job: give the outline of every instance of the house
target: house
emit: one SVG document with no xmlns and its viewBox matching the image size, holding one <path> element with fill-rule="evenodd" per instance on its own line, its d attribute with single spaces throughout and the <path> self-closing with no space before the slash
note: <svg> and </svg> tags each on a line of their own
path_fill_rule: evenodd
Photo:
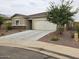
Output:
<svg viewBox="0 0 79 59">
<path fill-rule="evenodd" d="M 26 15 L 16 14 L 11 17 L 12 21 L 12 25 L 13 29 L 32 29 L 30 28 L 31 24 L 30 26 L 30 21 L 29 21 L 27 16 Z"/>
<path fill-rule="evenodd" d="M 57 25 L 49 22 L 48 20 L 47 22 L 47 17 L 46 19 L 47 13 L 45 12 L 41 13 L 25 16 L 25 15 L 14 14 L 16 15 L 12 16 L 12 26 L 15 28 L 22 28 L 36 30 L 49 30 L 56 31 L 56 27 Z"/>
</svg>

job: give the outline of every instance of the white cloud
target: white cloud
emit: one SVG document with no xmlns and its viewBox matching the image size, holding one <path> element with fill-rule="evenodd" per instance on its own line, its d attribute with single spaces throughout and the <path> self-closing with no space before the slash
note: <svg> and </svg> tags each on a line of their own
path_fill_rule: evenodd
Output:
<svg viewBox="0 0 79 59">
<path fill-rule="evenodd" d="M 0 13 L 3 13 L 8 15 L 9 14 L 11 15 L 15 13 L 23 13 L 21 14 L 25 13 L 32 14 L 30 13 L 35 13 L 35 11 L 38 12 L 39 11 L 40 12 L 44 10 L 46 8 L 44 7 L 48 5 L 44 3 L 48 3 L 46 2 L 45 2 L 42 0 L 36 0 L 38 1 L 30 0 L 0 0 Z M 10 13 L 8 13 L 8 12 L 9 12 Z"/>
<path fill-rule="evenodd" d="M 16 13 L 27 14 L 25 15 L 30 14 L 32 14 L 41 12 L 46 11 L 48 6 L 49 6 L 49 2 L 52 1 L 54 1 L 57 5 L 59 2 L 59 0 L 0 0 L 0 13 L 2 13 L 8 15 L 12 15 Z M 79 0 L 74 0 L 74 4 L 73 2 L 74 8 L 77 7 L 78 7 L 79 3 Z M 77 14 L 76 18 L 79 19 L 78 15 Z"/>
</svg>

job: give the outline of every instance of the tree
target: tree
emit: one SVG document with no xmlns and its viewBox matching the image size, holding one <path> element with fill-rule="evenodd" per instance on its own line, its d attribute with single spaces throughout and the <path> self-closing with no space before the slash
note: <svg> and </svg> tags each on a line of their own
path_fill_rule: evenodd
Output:
<svg viewBox="0 0 79 59">
<path fill-rule="evenodd" d="M 1 28 L 2 23 L 3 25 L 4 19 L 4 18 L 0 16 L 0 30 Z"/>
<path fill-rule="evenodd" d="M 73 10 L 72 12 L 73 6 L 71 6 L 71 5 L 73 1 L 69 1 L 61 0 L 61 4 L 59 5 L 55 5 L 55 4 L 51 2 L 51 3 L 48 9 L 47 16 L 48 21 L 52 22 L 53 23 L 57 24 L 57 29 L 61 29 L 63 27 L 64 29 L 64 25 L 69 23 L 70 22 L 75 20 L 71 17 L 74 16 L 78 11 L 78 10 L 77 8 L 74 12 Z"/>
</svg>

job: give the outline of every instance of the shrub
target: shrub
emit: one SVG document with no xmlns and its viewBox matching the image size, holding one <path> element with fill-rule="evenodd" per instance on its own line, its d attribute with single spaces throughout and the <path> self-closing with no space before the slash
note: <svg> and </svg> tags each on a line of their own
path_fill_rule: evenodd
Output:
<svg viewBox="0 0 79 59">
<path fill-rule="evenodd" d="M 5 26 L 6 30 L 11 30 L 12 28 L 11 23 L 5 23 Z"/>
<path fill-rule="evenodd" d="M 2 33 L 1 32 L 0 36 L 2 36 L 6 34 Z"/>
<path fill-rule="evenodd" d="M 60 40 L 60 38 L 56 36 L 55 36 L 50 40 L 52 41 L 56 41 Z"/>
</svg>

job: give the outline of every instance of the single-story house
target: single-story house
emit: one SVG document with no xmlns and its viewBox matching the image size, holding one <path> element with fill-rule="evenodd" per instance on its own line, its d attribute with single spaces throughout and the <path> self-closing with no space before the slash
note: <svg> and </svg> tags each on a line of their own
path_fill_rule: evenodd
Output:
<svg viewBox="0 0 79 59">
<path fill-rule="evenodd" d="M 11 17 L 12 19 L 12 24 L 13 28 L 23 28 L 27 29 L 40 30 L 49 30 L 56 31 L 56 29 L 57 25 L 53 23 L 51 23 L 48 21 L 47 20 L 47 16 L 46 18 L 47 14 L 46 12 L 42 12 L 44 13 L 40 13 L 26 16 L 27 15 L 24 15 L 16 14 Z"/>
<path fill-rule="evenodd" d="M 28 21 L 28 17 L 26 15 L 16 14 L 11 17 L 12 21 L 12 25 L 13 29 L 30 29 L 30 25 L 31 27 L 30 23 L 31 23 L 29 19 Z"/>
</svg>

